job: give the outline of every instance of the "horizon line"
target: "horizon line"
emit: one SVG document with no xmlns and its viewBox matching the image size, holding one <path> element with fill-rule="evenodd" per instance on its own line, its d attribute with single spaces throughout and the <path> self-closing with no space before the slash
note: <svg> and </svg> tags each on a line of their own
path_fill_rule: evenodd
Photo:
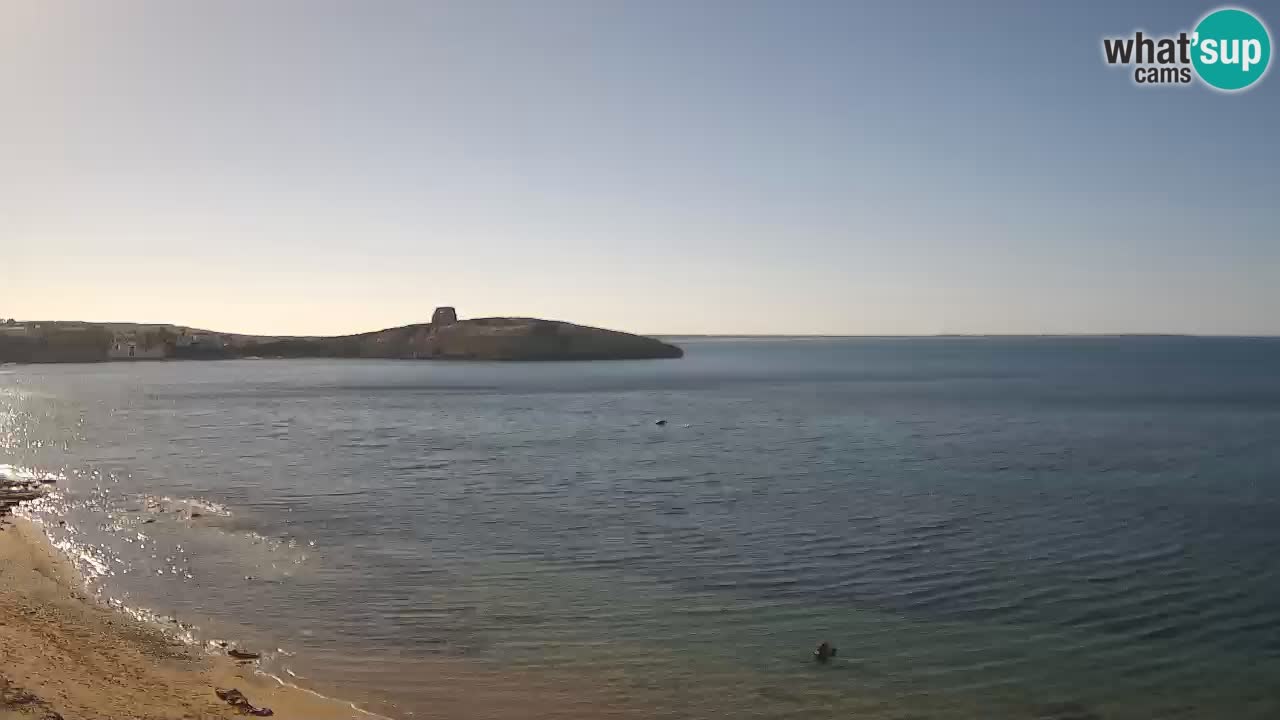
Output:
<svg viewBox="0 0 1280 720">
<path fill-rule="evenodd" d="M 1280 339 L 1280 334 L 1200 333 L 1149 331 L 1095 332 L 1047 332 L 897 333 L 722 333 L 639 332 L 617 330 L 655 338 L 720 339 L 914 339 L 1051 338 L 1207 338 L 1230 339 Z M 342 337 L 386 330 L 393 327 L 382 326 L 377 329 L 326 335 L 300 335 L 276 333 L 255 333 L 217 330 L 171 322 L 110 321 L 31 319 L 24 320 L 11 319 L 20 324 L 59 323 L 82 323 L 88 325 L 104 325 L 165 326 L 228 335 L 286 338 Z M 612 330 L 616 328 L 600 326 L 588 326 Z M 490 317 L 525 317 L 504 315 Z M 583 324 L 570 321 L 556 320 L 573 324 Z M 469 320 L 483 318 L 465 318 Z"/>
<path fill-rule="evenodd" d="M 1053 332 L 1037 333 L 943 333 L 921 334 L 826 334 L 822 333 L 808 334 L 778 333 L 644 333 L 649 336 L 664 338 L 722 338 L 760 339 L 775 338 L 802 339 L 873 339 L 882 338 L 891 339 L 1002 338 L 1111 338 L 1134 337 L 1159 338 L 1211 338 L 1234 339 L 1280 339 L 1280 334 L 1195 333 L 1149 332 L 1079 332 L 1057 333 Z"/>
</svg>

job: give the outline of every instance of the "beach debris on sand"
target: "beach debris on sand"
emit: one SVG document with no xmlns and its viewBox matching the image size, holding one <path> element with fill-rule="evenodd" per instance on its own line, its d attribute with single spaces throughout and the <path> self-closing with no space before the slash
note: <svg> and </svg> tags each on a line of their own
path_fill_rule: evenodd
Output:
<svg viewBox="0 0 1280 720">
<path fill-rule="evenodd" d="M 10 711 L 42 720 L 63 720 L 62 716 L 51 708 L 47 702 L 35 695 L 21 688 L 15 686 L 6 678 L 0 675 L 0 710 Z"/>
<path fill-rule="evenodd" d="M 242 714 L 263 717 L 268 717 L 274 714 L 272 710 L 266 707 L 261 708 L 253 706 L 242 692 L 234 688 L 229 689 L 215 688 L 215 693 L 217 697 L 238 710 Z"/>
<path fill-rule="evenodd" d="M 238 660 L 256 660 L 260 658 L 262 654 L 254 652 L 241 650 L 237 648 L 232 648 L 226 652 L 229 656 Z"/>
</svg>

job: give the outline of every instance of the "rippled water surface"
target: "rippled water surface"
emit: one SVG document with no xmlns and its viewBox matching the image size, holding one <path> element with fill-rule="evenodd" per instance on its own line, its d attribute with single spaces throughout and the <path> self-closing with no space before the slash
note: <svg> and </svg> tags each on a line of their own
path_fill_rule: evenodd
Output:
<svg viewBox="0 0 1280 720">
<path fill-rule="evenodd" d="M 392 716 L 695 717 L 1038 718 L 1278 718 L 1280 701 L 1280 341 L 1235 339 L 943 339 L 687 340 L 684 360 L 582 364 L 467 364 L 366 361 L 257 361 L 0 367 L 0 461 L 12 472 L 56 472 L 59 494 L 33 512 L 109 599 L 178 621 L 197 642 L 223 638 L 269 652 L 264 667 Z M 836 663 L 815 666 L 809 652 L 824 638 L 840 647 Z"/>
</svg>

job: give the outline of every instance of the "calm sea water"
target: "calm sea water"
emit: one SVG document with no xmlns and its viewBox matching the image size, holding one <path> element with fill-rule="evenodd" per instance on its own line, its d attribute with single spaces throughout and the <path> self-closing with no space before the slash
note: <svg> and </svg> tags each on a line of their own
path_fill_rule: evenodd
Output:
<svg viewBox="0 0 1280 720">
<path fill-rule="evenodd" d="M 0 368 L 0 461 L 15 471 L 61 475 L 59 495 L 35 514 L 108 598 L 181 621 L 199 641 L 221 638 L 268 652 L 265 668 L 392 716 L 871 718 L 1278 718 L 1280 710 L 1280 341 L 1263 339 L 939 339 L 686 340 L 683 360 L 576 364 L 467 364 L 366 361 L 244 361 Z M 836 663 L 818 667 L 810 652 L 824 638 L 840 647 Z"/>
</svg>

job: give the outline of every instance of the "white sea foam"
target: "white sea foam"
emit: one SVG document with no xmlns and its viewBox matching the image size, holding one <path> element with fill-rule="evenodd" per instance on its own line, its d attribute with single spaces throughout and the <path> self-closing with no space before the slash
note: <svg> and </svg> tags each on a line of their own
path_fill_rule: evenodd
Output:
<svg viewBox="0 0 1280 720">
<path fill-rule="evenodd" d="M 52 484 L 66 479 L 65 475 L 48 471 L 40 471 L 33 468 L 0 463 L 0 481 Z"/>
<path fill-rule="evenodd" d="M 158 496 L 151 495 L 142 497 L 143 510 L 152 513 L 184 513 L 189 517 L 194 513 L 222 517 L 232 517 L 232 512 L 222 504 L 204 498 L 175 498 L 168 496 Z"/>
<path fill-rule="evenodd" d="M 257 674 L 270 678 L 282 686 L 296 690 L 330 702 L 344 702 L 328 696 L 327 696 L 310 689 L 289 682 L 283 679 L 278 676 L 258 669 Z M 346 704 L 354 711 L 371 718 L 375 718 L 379 720 L 391 720 L 390 718 L 361 708 L 353 703 L 347 702 Z M 289 674 L 296 676 L 294 673 L 286 669 Z"/>
</svg>

